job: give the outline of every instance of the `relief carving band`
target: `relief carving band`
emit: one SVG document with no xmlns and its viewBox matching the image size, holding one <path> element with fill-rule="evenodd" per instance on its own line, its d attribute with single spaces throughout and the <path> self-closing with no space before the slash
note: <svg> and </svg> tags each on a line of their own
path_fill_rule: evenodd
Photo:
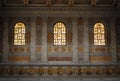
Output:
<svg viewBox="0 0 120 81">
<path fill-rule="evenodd" d="M 107 66 L 109 67 L 98 67 L 100 66 L 96 67 L 70 67 L 72 66 L 64 67 L 59 66 L 61 67 L 40 67 L 42 66 L 38 67 L 23 67 L 25 66 L 21 67 L 23 66 L 19 67 L 16 67 L 12 66 L 14 67 L 10 66 L 12 67 L 6 66 L 8 67 L 2 67 L 1 65 L 0 70 L 0 75 L 5 76 L 10 76 L 8 75 L 15 76 L 27 76 L 25 75 L 30 76 L 34 76 L 35 78 L 35 75 L 39 75 L 39 77 L 42 76 L 47 76 L 52 75 L 50 76 L 54 75 L 61 76 L 67 76 L 65 75 L 70 76 L 74 76 L 78 75 L 82 76 L 91 75 L 97 76 L 108 75 L 106 76 L 119 75 L 120 73 L 120 68 L 112 67 Z"/>
</svg>

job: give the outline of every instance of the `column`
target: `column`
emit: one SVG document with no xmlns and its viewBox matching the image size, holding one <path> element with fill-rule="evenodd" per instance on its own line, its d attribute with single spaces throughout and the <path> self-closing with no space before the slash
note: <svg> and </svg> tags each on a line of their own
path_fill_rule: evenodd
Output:
<svg viewBox="0 0 120 81">
<path fill-rule="evenodd" d="M 112 62 L 117 62 L 117 53 L 116 50 L 117 52 L 116 47 L 116 40 L 117 42 L 116 37 L 116 31 L 115 20 L 116 22 L 115 18 L 111 18 L 110 21 L 111 33 L 111 52 L 112 58 Z"/>
<path fill-rule="evenodd" d="M 77 16 L 76 18 L 72 18 L 72 22 L 73 34 L 73 40 L 72 38 L 73 42 L 73 55 L 72 60 L 74 61 L 78 61 L 78 44 L 77 31 L 78 33 L 77 28 Z"/>
<path fill-rule="evenodd" d="M 41 61 L 47 61 L 47 17 L 43 17 L 45 18 L 42 18 L 43 21 L 42 25 L 43 23 L 42 28 L 42 54 Z"/>
<path fill-rule="evenodd" d="M 36 42 L 36 27 L 35 20 L 36 22 L 36 17 L 31 17 L 31 57 L 30 55 L 31 62 L 37 61 L 36 60 L 36 55 L 35 57 L 36 53 L 35 55 Z"/>
<path fill-rule="evenodd" d="M 85 16 L 83 20 L 84 22 L 84 26 L 83 39 L 84 43 L 83 41 L 84 48 L 84 51 L 83 62 L 89 62 L 89 37 L 88 24 L 88 18 L 86 17 Z"/>
<path fill-rule="evenodd" d="M 8 26 L 9 26 L 8 22 L 8 18 L 4 18 L 4 26 L 3 39 L 3 55 L 2 53 L 3 59 L 2 57 L 3 62 L 7 62 L 8 60 L 8 52 L 9 48 L 8 37 L 8 32 L 9 34 L 8 30 L 9 30 Z"/>
</svg>

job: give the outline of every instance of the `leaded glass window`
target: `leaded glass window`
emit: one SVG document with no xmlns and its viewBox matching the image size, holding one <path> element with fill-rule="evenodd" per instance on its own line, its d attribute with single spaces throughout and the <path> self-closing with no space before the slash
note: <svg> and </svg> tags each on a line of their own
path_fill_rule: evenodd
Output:
<svg viewBox="0 0 120 81">
<path fill-rule="evenodd" d="M 66 28 L 64 24 L 65 23 L 59 22 L 55 24 L 54 27 L 54 45 L 66 45 Z"/>
<path fill-rule="evenodd" d="M 17 22 L 14 28 L 14 45 L 25 45 L 25 27 L 24 23 L 20 22 L 18 24 Z"/>
<path fill-rule="evenodd" d="M 105 29 L 103 24 L 101 23 L 96 23 L 94 26 L 94 45 L 105 45 Z"/>
</svg>

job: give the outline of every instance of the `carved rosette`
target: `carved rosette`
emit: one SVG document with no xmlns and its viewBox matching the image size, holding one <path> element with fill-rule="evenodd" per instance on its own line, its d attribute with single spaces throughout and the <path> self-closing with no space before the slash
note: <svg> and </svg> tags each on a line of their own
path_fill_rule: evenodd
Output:
<svg viewBox="0 0 120 81">
<path fill-rule="evenodd" d="M 65 69 L 66 74 L 68 75 L 72 75 L 74 70 L 72 69 L 74 68 L 68 67 Z"/>
<path fill-rule="evenodd" d="M 91 75 L 92 73 L 92 68 L 88 67 L 86 68 L 84 68 L 84 73 L 88 75 Z"/>
<path fill-rule="evenodd" d="M 103 73 L 101 74 L 111 75 L 112 73 L 112 68 L 103 68 Z"/>
<path fill-rule="evenodd" d="M 40 76 L 44 74 L 45 73 L 45 69 L 42 67 L 38 68 L 37 71 L 38 75 L 40 75 Z"/>
<path fill-rule="evenodd" d="M 6 68 L 8 69 L 6 70 L 9 75 L 13 75 L 17 73 L 17 69 L 14 67 L 8 67 L 10 68 Z"/>
<path fill-rule="evenodd" d="M 29 67 L 28 69 L 27 67 L 26 73 L 29 75 L 34 75 L 36 73 L 36 69 L 32 68 L 34 67 Z"/>
<path fill-rule="evenodd" d="M 22 67 L 18 68 L 18 74 L 20 75 L 24 75 L 26 73 L 26 69 Z"/>
<path fill-rule="evenodd" d="M 103 68 L 96 67 L 94 70 L 94 72 L 98 75 L 105 73 L 104 72 Z"/>
<path fill-rule="evenodd" d="M 120 68 L 114 68 L 114 74 L 119 75 L 120 73 Z"/>
<path fill-rule="evenodd" d="M 50 75 L 56 74 L 55 73 L 55 69 L 51 67 L 47 68 L 47 74 Z"/>
<path fill-rule="evenodd" d="M 7 68 L 3 67 L 0 67 L 0 76 L 2 73 L 2 75 L 7 73 Z"/>
<path fill-rule="evenodd" d="M 64 68 L 60 67 L 56 68 L 56 74 L 61 75 L 65 74 L 64 73 Z"/>
<path fill-rule="evenodd" d="M 74 69 L 74 73 L 78 75 L 81 75 L 82 73 L 81 69 L 82 68 L 78 67 Z"/>
</svg>

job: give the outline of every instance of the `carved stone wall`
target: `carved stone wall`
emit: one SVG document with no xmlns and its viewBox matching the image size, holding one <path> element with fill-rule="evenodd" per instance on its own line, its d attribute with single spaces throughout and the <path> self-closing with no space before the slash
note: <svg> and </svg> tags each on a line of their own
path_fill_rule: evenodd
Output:
<svg viewBox="0 0 120 81">
<path fill-rule="evenodd" d="M 57 0 L 57 2 L 55 2 L 55 0 L 46 0 L 47 2 L 48 3 L 42 2 L 48 5 L 46 7 L 42 6 L 38 7 L 39 5 L 33 7 L 33 5 L 31 6 L 24 6 L 20 7 L 16 5 L 14 7 L 10 7 L 6 6 L 2 11 L 0 17 L 4 17 L 0 18 L 0 31 L 0 38 L 4 40 L 0 40 L 0 55 L 2 52 L 2 57 L 3 57 L 2 61 L 0 64 L 0 81 L 91 81 L 120 81 L 120 41 L 119 42 L 120 36 L 119 30 L 120 24 L 120 18 L 117 18 L 117 20 L 116 27 L 117 27 L 116 31 L 112 32 L 111 28 L 114 29 L 114 24 L 115 23 L 111 24 L 111 15 L 114 19 L 115 18 L 120 15 L 113 14 L 118 12 L 109 8 L 96 6 L 95 8 L 86 6 L 76 6 L 72 5 L 74 2 L 74 0 L 69 0 L 71 5 L 71 6 L 50 6 L 50 2 L 52 1 L 52 4 L 64 3 L 63 2 L 63 0 Z M 67 29 L 66 34 L 66 38 L 67 44 L 64 46 L 57 46 L 53 45 L 53 30 L 54 24 L 59 21 L 63 21 Z M 13 45 L 14 33 L 13 29 L 14 29 L 15 24 L 20 21 L 24 22 L 24 23 L 26 27 L 26 45 L 24 46 L 15 46 Z M 93 29 L 96 22 L 101 22 L 104 24 L 106 33 L 105 36 L 106 41 L 106 45 L 102 46 L 96 46 L 92 43 L 94 43 L 94 33 Z M 116 59 L 116 45 L 112 42 L 116 42 L 112 37 L 116 32 L 117 36 L 117 52 L 119 62 L 117 61 L 113 61 L 113 59 Z M 35 3 L 36 0 L 32 0 L 32 3 Z M 79 0 L 76 0 L 75 3 L 79 3 Z M 6 30 L 2 32 L 4 26 Z M 4 25 L 2 21 L 6 20 Z M 6 37 L 1 37 L 4 35 Z M 8 47 L 9 49 L 7 53 L 7 51 Z M 65 2 L 64 2 L 65 5 L 67 3 Z M 2 49 L 3 48 L 3 52 L 1 51 Z M 7 19 L 3 18 L 6 17 Z M 6 43 L 9 42 L 8 44 Z M 3 42 L 3 46 L 2 45 Z"/>
</svg>

